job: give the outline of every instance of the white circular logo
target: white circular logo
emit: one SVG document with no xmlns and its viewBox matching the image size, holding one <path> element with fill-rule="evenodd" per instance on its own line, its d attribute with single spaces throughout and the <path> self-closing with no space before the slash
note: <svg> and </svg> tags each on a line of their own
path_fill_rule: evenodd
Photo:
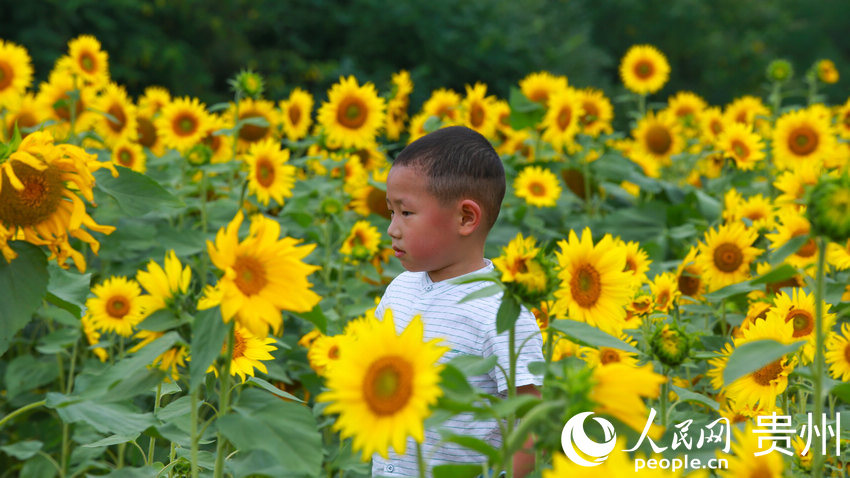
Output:
<svg viewBox="0 0 850 478">
<path fill-rule="evenodd" d="M 565 424 L 561 436 L 561 443 L 565 454 L 575 463 L 581 466 L 590 467 L 599 465 L 605 461 L 610 453 L 614 450 L 616 443 L 616 433 L 613 426 L 608 420 L 598 417 L 592 418 L 603 428 L 605 443 L 597 443 L 591 440 L 584 431 L 584 422 L 587 416 L 593 415 L 593 412 L 583 412 L 574 416 Z M 580 451 L 585 455 L 593 457 L 594 461 L 588 461 L 578 454 L 576 450 Z"/>
</svg>

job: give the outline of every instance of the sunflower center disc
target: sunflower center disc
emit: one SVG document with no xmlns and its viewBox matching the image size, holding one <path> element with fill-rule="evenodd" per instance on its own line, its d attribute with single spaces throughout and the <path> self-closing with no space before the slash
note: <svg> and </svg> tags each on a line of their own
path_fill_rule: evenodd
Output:
<svg viewBox="0 0 850 478">
<path fill-rule="evenodd" d="M 570 124 L 572 115 L 570 107 L 565 107 L 560 110 L 557 118 L 557 122 L 559 129 L 563 131 L 567 129 Z"/>
<path fill-rule="evenodd" d="M 115 119 L 108 119 L 108 125 L 114 132 L 119 133 L 124 129 L 127 119 L 123 108 L 118 105 L 112 105 L 107 112 Z"/>
<path fill-rule="evenodd" d="M 793 335 L 795 337 L 801 337 L 809 335 L 813 331 L 814 325 L 814 320 L 811 314 L 805 310 L 793 309 L 787 314 L 785 321 L 788 322 L 792 322 L 794 330 Z"/>
<path fill-rule="evenodd" d="M 91 73 L 95 70 L 95 66 L 96 62 L 90 53 L 84 53 L 80 59 L 80 64 L 83 70 L 89 73 Z"/>
<path fill-rule="evenodd" d="M 262 263 L 255 258 L 246 256 L 238 256 L 233 267 L 236 274 L 235 283 L 242 293 L 249 296 L 257 294 L 264 288 L 267 283 L 266 272 Z"/>
<path fill-rule="evenodd" d="M 273 184 L 275 177 L 275 170 L 273 165 L 266 159 L 260 159 L 257 164 L 257 180 L 263 187 L 267 188 Z"/>
<path fill-rule="evenodd" d="M 654 154 L 662 156 L 668 153 L 672 145 L 672 138 L 667 128 L 659 125 L 655 125 L 647 131 L 646 139 L 646 143 L 651 152 Z"/>
<path fill-rule="evenodd" d="M 293 126 L 297 125 L 299 123 L 301 116 L 301 109 L 297 106 L 290 106 L 288 110 L 288 115 L 291 122 Z"/>
<path fill-rule="evenodd" d="M 252 124 L 244 124 L 239 131 L 239 137 L 248 142 L 255 142 L 265 137 L 269 129 L 269 126 L 260 126 Z M 240 119 L 259 118 L 265 119 L 265 117 L 259 114 L 253 113 L 242 115 L 240 115 Z"/>
<path fill-rule="evenodd" d="M 635 65 L 634 72 L 636 76 L 643 80 L 650 78 L 654 74 L 654 69 L 652 63 L 648 61 L 644 60 L 639 62 Z"/>
<path fill-rule="evenodd" d="M 701 281 L 699 277 L 693 275 L 687 271 L 684 271 L 678 278 L 677 285 L 678 283 L 678 288 L 683 295 L 694 297 L 699 291 Z"/>
<path fill-rule="evenodd" d="M 795 253 L 798 256 L 806 258 L 811 257 L 817 252 L 817 246 L 813 238 L 809 238 L 805 244 L 798 249 Z M 795 235 L 795 237 L 803 234 L 807 234 L 807 232 L 803 232 L 805 233 Z"/>
<path fill-rule="evenodd" d="M 485 116 L 485 112 L 483 108 L 479 104 L 475 104 L 471 110 L 470 115 L 470 122 L 473 127 L 480 127 L 484 122 Z"/>
<path fill-rule="evenodd" d="M 582 125 L 587 126 L 591 125 L 598 119 L 599 113 L 597 107 L 589 103 L 584 103 L 583 106 L 584 114 L 581 116 L 580 121 Z"/>
<path fill-rule="evenodd" d="M 48 219 L 57 209 L 60 203 L 64 186 L 58 169 L 50 165 L 43 171 L 39 171 L 28 165 L 15 161 L 12 166 L 14 173 L 23 184 L 23 189 L 19 191 L 12 186 L 7 175 L 3 176 L 0 194 L 0 223 L 4 223 L 8 226 L 26 227 L 38 224 Z"/>
<path fill-rule="evenodd" d="M 544 196 L 546 191 L 545 187 L 541 184 L 537 182 L 536 182 L 529 184 L 529 190 L 533 196 L 540 197 Z"/>
<path fill-rule="evenodd" d="M 70 96 L 66 91 L 52 106 L 56 115 L 63 120 L 70 121 L 71 114 L 70 110 L 71 106 L 71 100 Z M 79 116 L 83 109 L 83 105 L 81 100 L 77 100 L 74 105 L 74 111 L 75 117 L 79 118 Z"/>
<path fill-rule="evenodd" d="M 197 121 L 195 118 L 189 115 L 180 115 L 175 121 L 176 130 L 177 134 L 183 136 L 187 136 L 193 134 L 196 130 L 198 126 Z"/>
<path fill-rule="evenodd" d="M 844 357 L 846 362 L 849 363 L 850 363 L 850 343 L 844 347 Z"/>
<path fill-rule="evenodd" d="M 5 90 L 11 83 L 13 79 L 13 71 L 9 65 L 5 62 L 0 64 L 0 91 Z"/>
<path fill-rule="evenodd" d="M 818 138 L 816 133 L 811 129 L 807 127 L 802 127 L 795 130 L 792 134 L 789 143 L 789 148 L 794 154 L 801 155 L 807 155 L 813 152 L 818 147 Z"/>
<path fill-rule="evenodd" d="M 670 297 L 669 291 L 665 290 L 658 295 L 656 299 L 656 306 L 660 309 L 662 309 L 666 307 L 669 301 Z"/>
<path fill-rule="evenodd" d="M 367 108 L 359 98 L 346 98 L 340 105 L 338 109 L 337 117 L 338 123 L 347 128 L 354 129 L 358 129 L 366 122 L 367 114 Z"/>
<path fill-rule="evenodd" d="M 129 311 L 129 305 L 128 301 L 125 297 L 119 296 L 114 296 L 109 298 L 106 304 L 106 311 L 109 316 L 113 318 L 120 319 L 124 317 Z"/>
<path fill-rule="evenodd" d="M 241 335 L 238 331 L 234 330 L 234 339 L 233 352 L 232 359 L 236 359 L 244 356 L 244 353 L 247 346 L 245 338 Z"/>
<path fill-rule="evenodd" d="M 328 353 L 328 358 L 335 360 L 339 358 L 339 347 L 338 345 L 334 345 L 329 348 Z"/>
<path fill-rule="evenodd" d="M 390 218 L 390 212 L 386 204 L 386 196 L 385 192 L 371 186 L 367 198 L 367 204 L 370 211 L 388 219 Z"/>
<path fill-rule="evenodd" d="M 743 262 L 743 253 L 737 245 L 730 243 L 725 243 L 718 246 L 715 250 L 713 256 L 714 264 L 720 271 L 728 273 L 737 271 Z"/>
<path fill-rule="evenodd" d="M 120 164 L 127 167 L 131 167 L 133 164 L 133 155 L 129 151 L 125 150 L 121 150 L 118 155 L 118 159 Z"/>
<path fill-rule="evenodd" d="M 388 356 L 380 358 L 371 364 L 364 377 L 363 388 L 364 397 L 367 404 L 376 415 L 392 415 L 405 407 L 413 393 L 413 368 L 409 362 L 398 356 Z"/>
<path fill-rule="evenodd" d="M 614 362 L 621 362 L 619 353 L 613 350 L 609 349 L 604 349 L 600 356 L 600 364 L 605 365 Z"/>
<path fill-rule="evenodd" d="M 140 117 L 137 120 L 138 141 L 142 146 L 150 148 L 155 144 L 157 139 L 155 126 L 153 124 L 148 118 Z"/>
<path fill-rule="evenodd" d="M 581 307 L 588 308 L 594 305 L 597 301 L 601 292 L 600 276 L 597 270 L 589 264 L 583 264 L 574 275 L 570 284 L 573 298 Z"/>
<path fill-rule="evenodd" d="M 778 359 L 753 373 L 753 379 L 758 385 L 765 386 L 770 385 L 772 381 L 778 378 L 782 370 L 781 359 Z"/>
<path fill-rule="evenodd" d="M 734 151 L 737 158 L 741 159 L 745 159 L 748 155 L 749 151 L 745 145 L 739 141 L 733 142 L 732 148 Z"/>
</svg>

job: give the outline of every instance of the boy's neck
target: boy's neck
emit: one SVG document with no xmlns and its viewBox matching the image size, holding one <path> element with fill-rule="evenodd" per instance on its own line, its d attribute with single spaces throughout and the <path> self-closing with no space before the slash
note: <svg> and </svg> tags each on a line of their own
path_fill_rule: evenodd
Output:
<svg viewBox="0 0 850 478">
<path fill-rule="evenodd" d="M 441 269 L 426 272 L 432 282 L 439 282 L 461 276 L 481 269 L 487 266 L 487 263 L 482 256 L 478 256 L 466 261 L 452 264 Z"/>
</svg>

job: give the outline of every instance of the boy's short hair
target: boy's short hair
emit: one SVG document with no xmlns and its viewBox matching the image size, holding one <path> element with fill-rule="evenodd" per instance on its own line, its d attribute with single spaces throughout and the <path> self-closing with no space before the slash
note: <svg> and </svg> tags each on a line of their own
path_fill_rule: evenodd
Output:
<svg viewBox="0 0 850 478">
<path fill-rule="evenodd" d="M 427 190 L 443 203 L 470 197 L 480 205 L 484 213 L 484 221 L 488 231 L 494 224 L 498 216 L 506 188 L 505 174 L 501 159 L 487 139 L 478 132 L 463 126 L 451 126 L 436 130 L 412 142 L 402 150 L 393 162 L 393 166 L 405 166 L 421 168 L 428 181 Z"/>
</svg>

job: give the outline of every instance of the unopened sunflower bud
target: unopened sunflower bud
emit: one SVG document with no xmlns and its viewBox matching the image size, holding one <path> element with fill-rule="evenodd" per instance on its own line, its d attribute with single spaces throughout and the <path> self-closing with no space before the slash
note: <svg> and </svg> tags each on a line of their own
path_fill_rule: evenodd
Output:
<svg viewBox="0 0 850 478">
<path fill-rule="evenodd" d="M 766 71 L 768 80 L 773 82 L 777 82 L 781 83 L 790 80 L 793 76 L 793 68 L 791 63 L 784 59 L 778 59 L 772 61 L 768 66 Z"/>
<path fill-rule="evenodd" d="M 842 242 L 850 238 L 850 176 L 845 172 L 842 176 L 823 178 L 810 190 L 808 200 L 807 215 L 811 225 L 813 233 L 825 236 L 834 241 Z"/>
<path fill-rule="evenodd" d="M 322 213 L 327 216 L 335 215 L 340 213 L 342 209 L 342 204 L 335 198 L 331 197 L 327 197 L 320 203 L 320 209 Z"/>
<path fill-rule="evenodd" d="M 679 365 L 687 359 L 690 349 L 690 339 L 678 325 L 665 324 L 657 328 L 650 341 L 653 353 L 661 363 L 670 367 L 675 367 Z"/>
<path fill-rule="evenodd" d="M 261 75 L 250 70 L 243 70 L 233 79 L 230 82 L 231 87 L 242 96 L 247 98 L 258 99 L 262 97 L 264 90 L 264 81 Z"/>
</svg>

